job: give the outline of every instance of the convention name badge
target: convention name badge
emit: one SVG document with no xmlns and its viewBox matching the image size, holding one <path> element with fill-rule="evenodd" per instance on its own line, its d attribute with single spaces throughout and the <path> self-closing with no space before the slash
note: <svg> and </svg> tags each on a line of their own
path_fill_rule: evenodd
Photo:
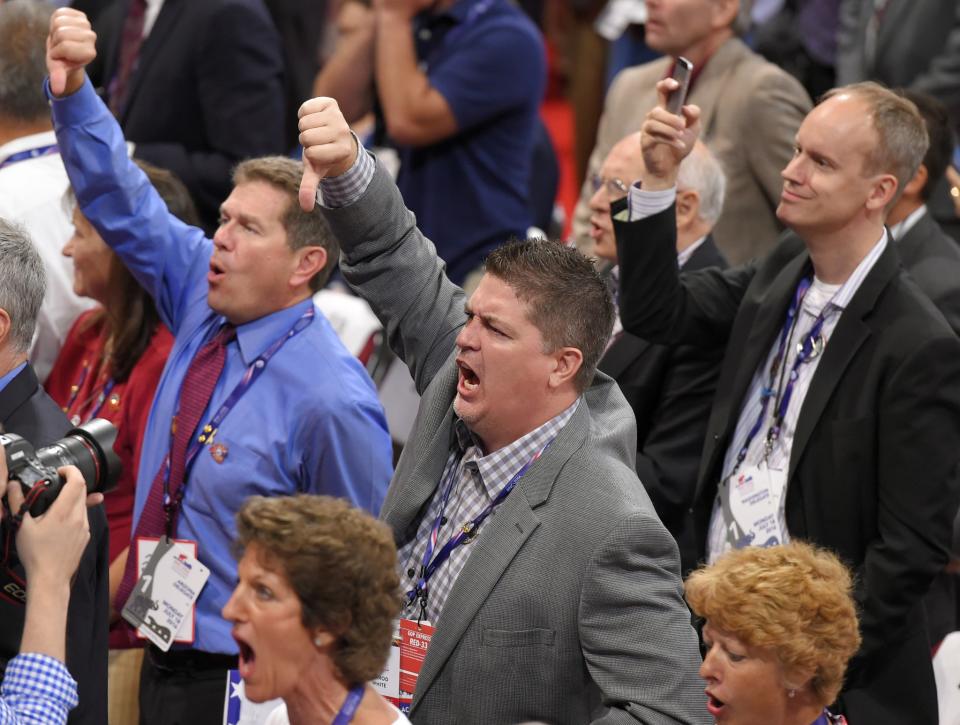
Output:
<svg viewBox="0 0 960 725">
<path fill-rule="evenodd" d="M 435 628 L 427 622 L 401 618 L 396 625 L 391 648 L 386 666 L 382 673 L 371 683 L 378 693 L 405 714 L 409 714 L 417 681 Z"/>
<path fill-rule="evenodd" d="M 195 603 L 209 575 L 209 569 L 196 559 L 196 541 L 172 540 L 165 536 L 161 538 L 138 537 L 136 541 L 138 567 L 141 574 L 122 612 L 123 618 L 136 628 L 138 637 L 148 639 L 163 651 L 168 651 L 174 641 L 188 644 L 193 642 L 195 625 Z"/>
<path fill-rule="evenodd" d="M 788 539 L 780 523 L 778 514 L 780 501 L 786 487 L 786 472 L 768 468 L 764 462 L 757 466 L 749 466 L 729 477 L 721 495 L 721 505 L 724 509 L 723 518 L 727 525 L 727 543 L 733 548 L 742 548 L 746 546 L 756 546 L 767 547 L 785 543 Z"/>
</svg>

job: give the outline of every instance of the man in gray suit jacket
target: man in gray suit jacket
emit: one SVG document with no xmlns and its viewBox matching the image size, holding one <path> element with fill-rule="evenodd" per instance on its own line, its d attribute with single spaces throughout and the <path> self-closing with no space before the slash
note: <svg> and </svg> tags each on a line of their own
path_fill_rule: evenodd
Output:
<svg viewBox="0 0 960 725">
<path fill-rule="evenodd" d="M 960 112 L 960 3 L 950 0 L 843 0 L 841 5 L 837 57 L 837 84 L 842 85 L 867 80 L 876 80 L 888 86 L 902 86 L 929 93 L 945 104 L 956 117 Z"/>
<path fill-rule="evenodd" d="M 408 606 L 404 616 L 428 618 L 436 627 L 416 687 L 410 718 L 416 723 L 512 723 L 533 719 L 556 723 L 709 723 L 697 670 L 699 664 L 696 637 L 682 599 L 676 546 L 658 519 L 634 471 L 636 425 L 629 407 L 613 380 L 594 371 L 613 324 L 612 301 L 590 262 L 577 252 L 549 242 L 512 243 L 491 254 L 483 279 L 469 301 L 448 279 L 431 243 L 422 236 L 389 176 L 356 144 L 334 101 L 318 97 L 300 108 L 306 166 L 300 204 L 311 209 L 315 196 L 342 247 L 341 267 L 348 282 L 368 300 L 385 325 L 393 349 L 408 365 L 422 399 L 417 420 L 397 468 L 381 516 L 394 529 Z"/>
</svg>

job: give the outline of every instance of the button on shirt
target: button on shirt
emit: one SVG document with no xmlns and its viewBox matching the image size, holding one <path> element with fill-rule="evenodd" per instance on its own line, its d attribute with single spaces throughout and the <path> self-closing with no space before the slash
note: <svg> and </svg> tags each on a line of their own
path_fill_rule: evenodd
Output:
<svg viewBox="0 0 960 725">
<path fill-rule="evenodd" d="M 825 311 L 824 322 L 821 333 L 825 341 L 824 350 L 828 347 L 830 338 L 844 310 L 887 245 L 887 232 L 882 236 L 842 285 L 827 285 L 815 278 L 803 299 L 795 328 L 786 345 L 785 359 L 781 364 L 789 373 L 797 354 L 796 346 L 812 328 L 821 311 Z M 725 535 L 728 525 L 721 501 L 724 483 L 733 471 L 737 457 L 761 411 L 761 391 L 769 382 L 769 371 L 778 347 L 779 336 L 774 341 L 768 354 L 755 373 L 741 410 L 731 445 L 727 450 L 724 462 L 724 480 L 715 500 L 707 536 L 707 556 L 710 563 L 731 548 Z M 822 353 L 801 364 L 778 439 L 765 460 L 771 470 L 788 471 L 794 435 L 805 397 L 822 357 Z M 764 459 L 766 434 L 773 422 L 776 404 L 782 390 L 768 401 L 765 418 L 758 432 L 750 442 L 747 454 L 739 470 L 760 464 Z M 786 535 L 786 490 L 783 490 L 778 501 L 778 516 L 781 529 Z"/>
<path fill-rule="evenodd" d="M 434 556 L 461 527 L 475 518 L 494 500 L 504 486 L 540 451 L 552 440 L 566 424 L 577 408 L 578 400 L 561 413 L 509 445 L 485 456 L 479 444 L 462 420 L 456 419 L 454 423 L 455 438 L 437 489 L 418 526 L 415 537 L 401 546 L 398 557 L 402 585 L 405 591 L 414 588 L 418 580 L 425 550 L 434 524 L 441 511 L 443 485 L 452 474 L 455 480 L 444 514 L 448 521 L 440 528 Z M 475 538 L 455 549 L 445 563 L 438 568 L 428 582 L 426 620 L 437 623 L 448 595 L 470 554 Z M 415 602 L 406 607 L 405 616 L 416 617 L 420 614 L 420 602 Z M 475 536 L 482 536 L 483 525 Z"/>
<path fill-rule="evenodd" d="M 231 654 L 237 651 L 228 623 L 219 615 L 236 581 L 236 564 L 230 548 L 235 535 L 234 515 L 247 497 L 318 493 L 340 496 L 376 515 L 383 501 L 392 470 L 392 448 L 385 420 L 372 383 L 357 360 L 346 351 L 327 321 L 319 312 L 311 324 L 291 339 L 270 359 L 266 370 L 231 409 L 211 442 L 225 447 L 221 463 L 206 445 L 188 473 L 176 537 L 198 540 L 198 557 L 212 572 L 197 602 L 196 649 Z M 155 397 L 144 439 L 138 475 L 134 525 L 141 515 L 152 482 L 169 449 L 171 421 L 176 411 L 180 388 L 193 356 L 225 321 L 207 306 L 207 273 L 213 243 L 200 230 L 184 224 L 171 215 L 142 172 L 129 161 L 119 127 L 87 81 L 75 95 L 53 100 L 53 113 L 63 156 L 82 207 L 103 237 L 154 298 L 163 321 L 176 338 Z M 209 420 L 238 383 L 250 364 L 298 321 L 313 302 L 309 299 L 237 327 L 237 338 L 228 345 L 225 365 L 202 421 Z"/>
</svg>

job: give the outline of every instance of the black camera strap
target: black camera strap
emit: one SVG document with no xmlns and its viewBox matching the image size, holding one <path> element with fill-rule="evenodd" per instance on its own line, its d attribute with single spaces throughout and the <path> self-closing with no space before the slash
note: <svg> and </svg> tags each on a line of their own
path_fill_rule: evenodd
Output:
<svg viewBox="0 0 960 725">
<path fill-rule="evenodd" d="M 32 505 L 46 488 L 45 483 L 41 481 L 34 485 L 27 494 L 18 512 L 4 517 L 2 523 L 2 545 L 0 545 L 0 599 L 22 606 L 26 604 L 27 581 L 17 572 L 19 561 L 15 552 L 15 538 L 23 522 L 23 518 Z"/>
</svg>

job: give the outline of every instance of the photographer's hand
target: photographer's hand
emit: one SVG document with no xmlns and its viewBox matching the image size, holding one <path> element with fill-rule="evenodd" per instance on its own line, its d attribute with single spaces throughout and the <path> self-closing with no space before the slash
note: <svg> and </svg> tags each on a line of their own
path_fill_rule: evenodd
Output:
<svg viewBox="0 0 960 725">
<path fill-rule="evenodd" d="M 102 503 L 102 494 L 87 495 L 85 483 L 78 469 L 69 465 L 57 471 L 67 480 L 56 500 L 42 516 L 35 518 L 26 512 L 17 536 L 17 552 L 27 574 L 27 599 L 25 623 L 20 652 L 33 652 L 48 655 L 64 662 L 66 621 L 71 582 L 90 537 L 86 506 Z M 7 495 L 11 511 L 19 511 L 24 498 L 20 485 L 14 481 L 7 486 Z M 0 471 L 2 479 L 6 480 L 5 463 Z"/>
<path fill-rule="evenodd" d="M 640 140 L 646 172 L 643 179 L 643 189 L 652 191 L 670 188 L 675 185 L 680 163 L 693 149 L 700 131 L 700 109 L 694 105 L 685 105 L 682 109 L 682 115 L 675 115 L 666 109 L 668 95 L 679 86 L 674 78 L 666 78 L 657 83 L 657 88 L 659 103 L 647 115 L 641 129 Z"/>
</svg>

